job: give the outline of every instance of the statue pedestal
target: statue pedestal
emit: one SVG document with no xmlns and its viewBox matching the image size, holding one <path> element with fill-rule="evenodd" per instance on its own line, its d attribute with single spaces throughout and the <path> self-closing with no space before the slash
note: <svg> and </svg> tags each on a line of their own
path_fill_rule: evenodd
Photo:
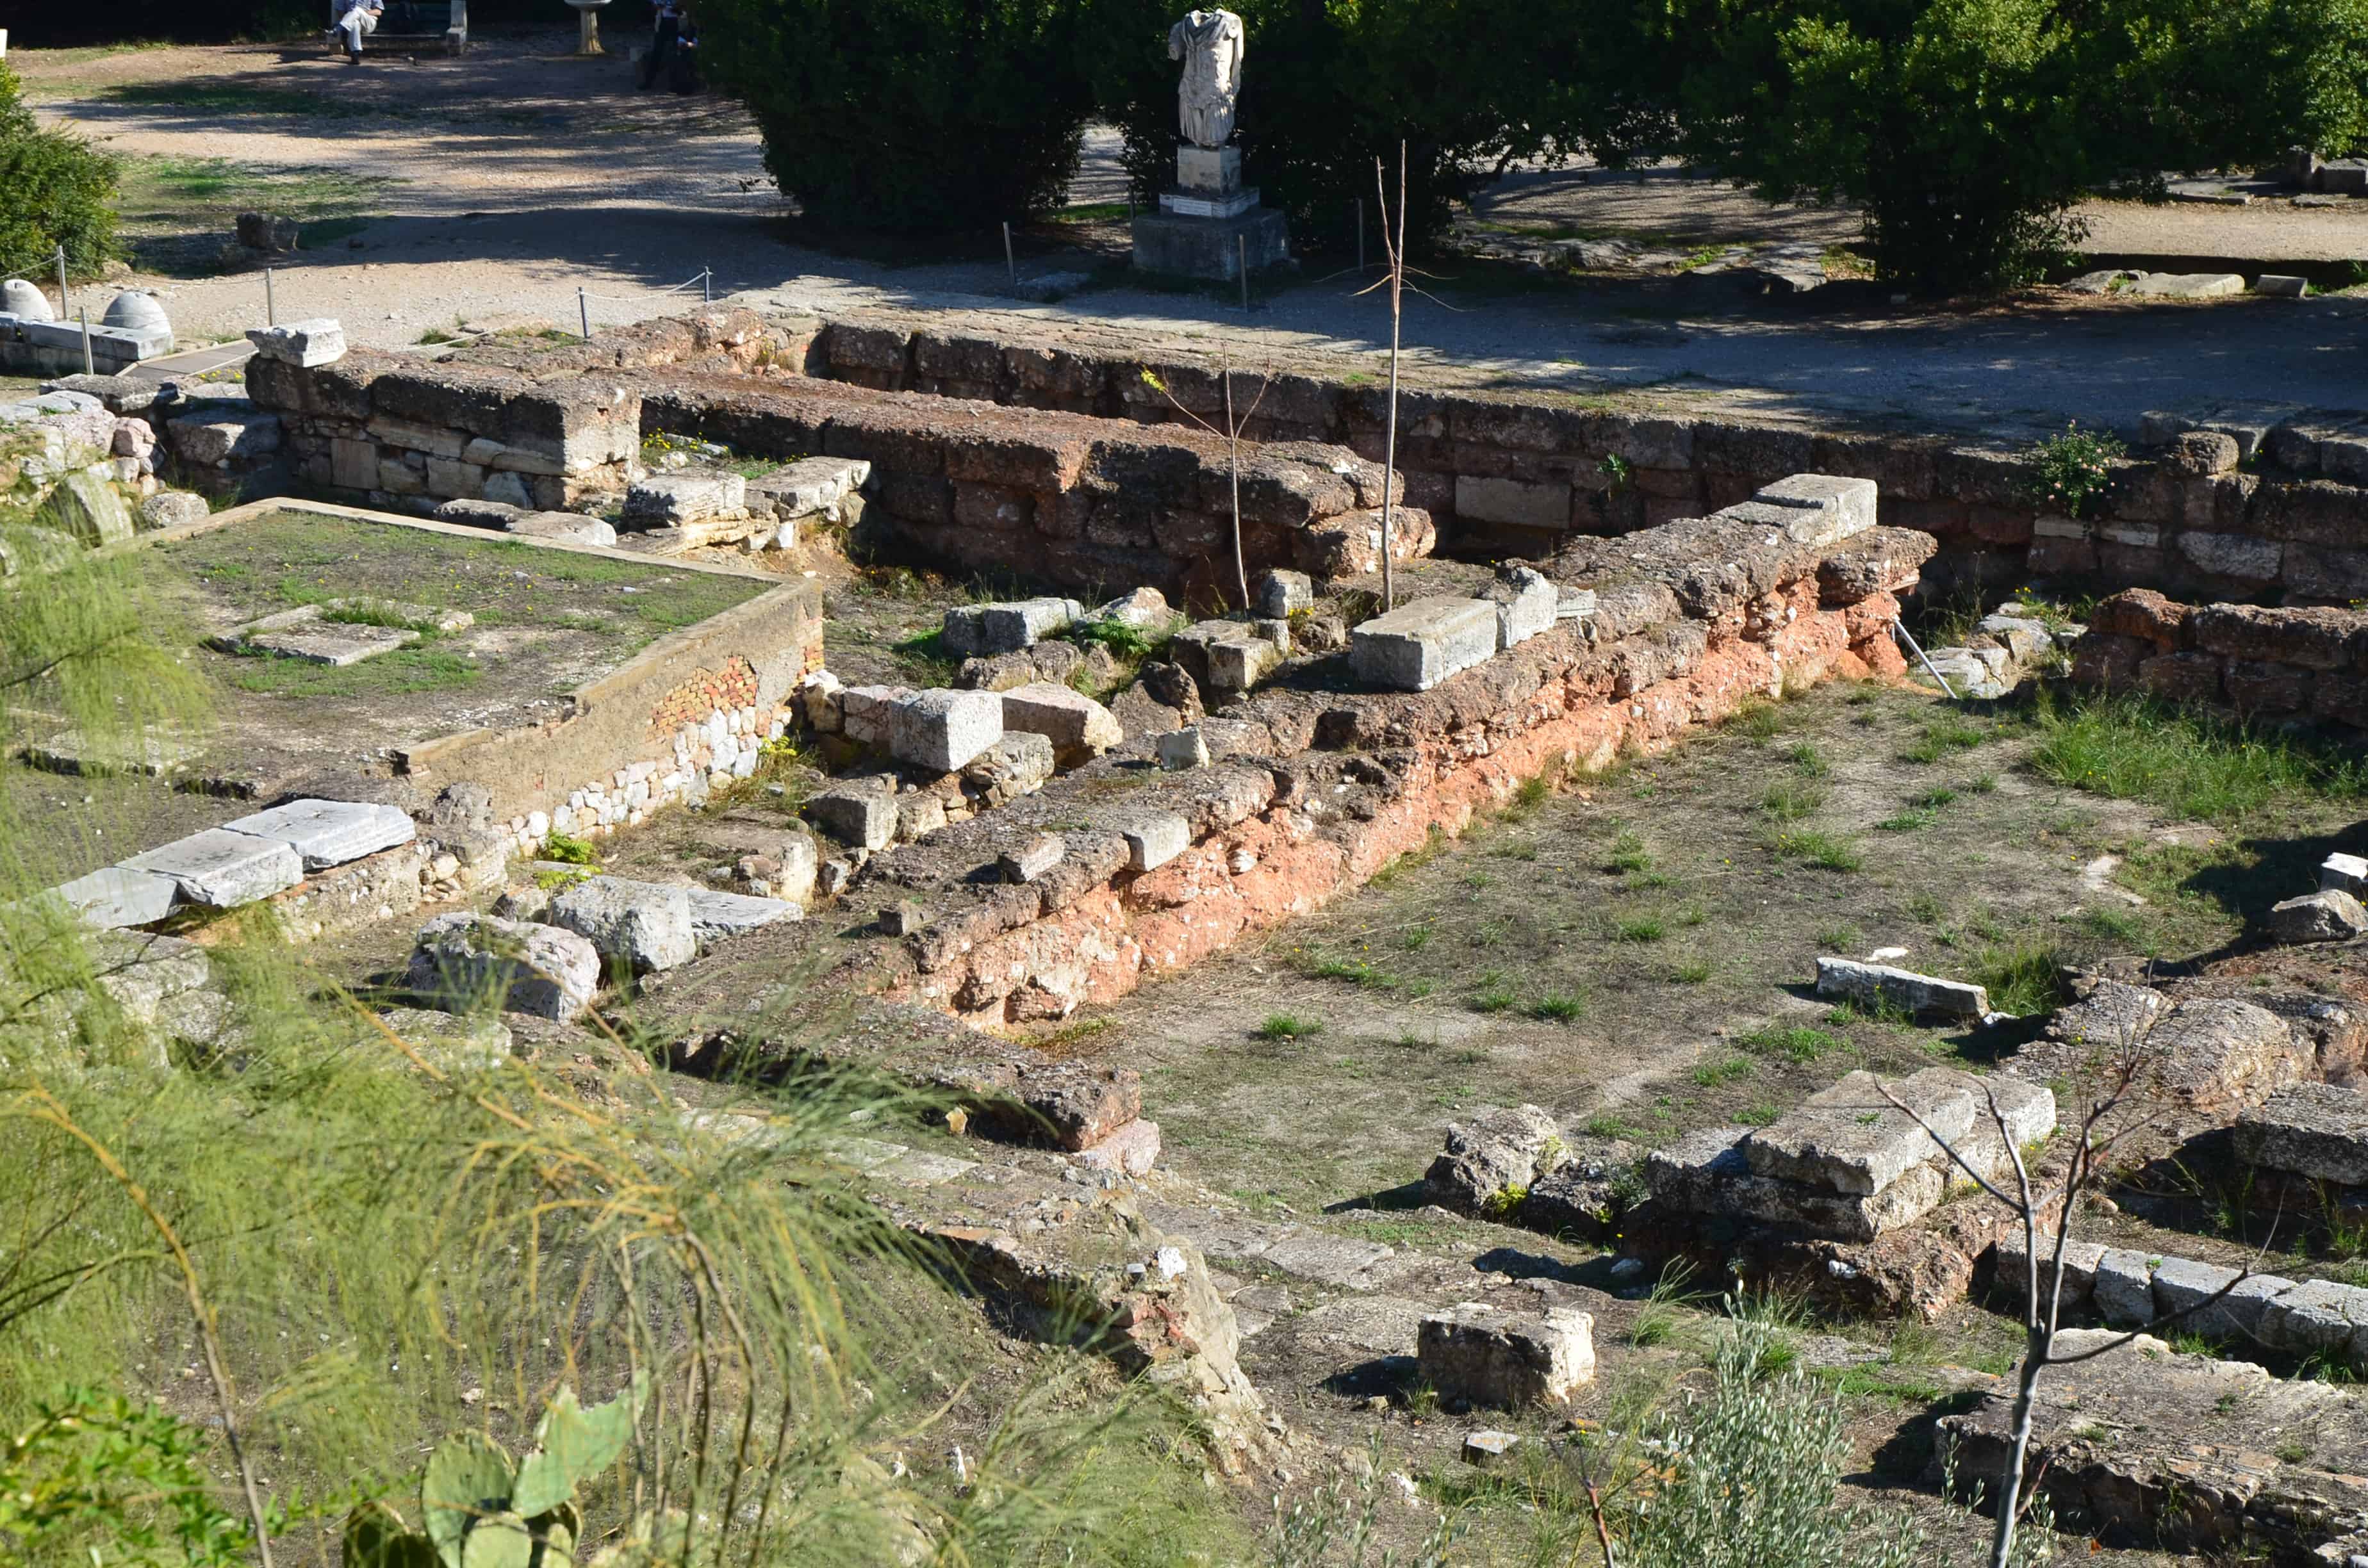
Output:
<svg viewBox="0 0 2368 1568">
<path fill-rule="evenodd" d="M 1159 211 L 1137 217 L 1133 224 L 1133 265 L 1139 271 L 1225 282 L 1240 278 L 1246 266 L 1252 274 L 1285 264 L 1290 260 L 1285 214 L 1260 207 L 1258 189 L 1242 185 L 1239 148 L 1211 149 L 1189 145 L 1178 150 L 1178 187 L 1162 194 Z"/>
</svg>

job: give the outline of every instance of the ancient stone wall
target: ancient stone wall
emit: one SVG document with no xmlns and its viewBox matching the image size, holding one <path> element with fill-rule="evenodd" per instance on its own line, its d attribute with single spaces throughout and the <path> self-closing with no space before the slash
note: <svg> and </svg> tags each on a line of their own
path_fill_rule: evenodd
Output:
<svg viewBox="0 0 2368 1568">
<path fill-rule="evenodd" d="M 2074 647 L 2074 680 L 2107 689 L 2142 690 L 2173 702 L 2228 710 L 2248 718 L 2279 719 L 2307 717 L 2353 729 L 2368 729 L 2368 612 L 2340 608 L 2264 608 L 2239 604 L 2183 605 L 2150 590 L 2133 588 L 2106 598 L 2092 612 L 2089 630 Z"/>
<path fill-rule="evenodd" d="M 1486 540 L 1523 554 L 1545 552 L 1562 534 L 1617 534 L 1731 506 L 1787 473 L 1807 471 L 1876 480 L 1885 523 L 1931 533 L 1942 547 L 1939 569 L 1998 584 L 2046 574 L 2074 574 L 2194 595 L 2342 603 L 2368 592 L 2368 432 L 2338 420 L 2239 418 L 2201 425 L 2149 415 L 2140 457 L 2116 465 L 2111 503 L 2092 520 L 2047 514 L 2029 501 L 2030 465 L 2014 452 L 1946 439 L 1623 411 L 1569 395 L 1411 391 L 1402 393 L 1396 463 L 1411 504 L 1430 512 L 1448 545 Z M 998 339 L 943 331 L 876 312 L 810 325 L 782 321 L 789 364 L 853 384 L 1160 423 L 1224 420 L 1226 381 L 1214 369 L 1047 337 Z M 1258 409 L 1247 429 L 1254 438 L 1334 442 L 1377 460 L 1384 449 L 1387 393 L 1369 377 L 1234 374 L 1235 406 Z"/>
</svg>

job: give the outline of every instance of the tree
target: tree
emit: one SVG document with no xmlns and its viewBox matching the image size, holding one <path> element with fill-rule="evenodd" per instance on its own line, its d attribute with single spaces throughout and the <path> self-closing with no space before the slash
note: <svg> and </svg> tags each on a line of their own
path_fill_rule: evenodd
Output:
<svg viewBox="0 0 2368 1568">
<path fill-rule="evenodd" d="M 60 245 L 65 249 L 70 268 L 84 275 L 95 273 L 116 254 L 116 197 L 120 165 L 115 158 L 64 132 L 41 131 L 23 99 L 20 84 L 5 62 L 0 62 L 0 275 L 38 274 L 46 271 Z"/>
<path fill-rule="evenodd" d="M 1058 204 L 1074 172 L 1091 97 L 1075 62 L 1072 0 L 701 0 L 702 64 L 717 85 L 745 100 L 763 134 L 768 169 L 808 216 L 837 225 L 910 232 L 979 230 Z"/>
</svg>

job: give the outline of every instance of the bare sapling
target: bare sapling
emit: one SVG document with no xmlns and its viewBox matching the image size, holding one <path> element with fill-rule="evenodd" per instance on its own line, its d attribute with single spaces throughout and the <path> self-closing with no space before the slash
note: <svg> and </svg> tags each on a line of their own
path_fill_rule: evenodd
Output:
<svg viewBox="0 0 2368 1568">
<path fill-rule="evenodd" d="M 2011 1190 L 1991 1173 L 1975 1167 L 1957 1143 L 1938 1134 L 1921 1114 L 1902 1101 L 1887 1085 L 1877 1085 L 1885 1102 L 1913 1120 L 1963 1174 L 2011 1213 L 2021 1232 L 2026 1262 L 2021 1303 L 2026 1348 L 2017 1372 L 2009 1449 L 1997 1480 L 1997 1517 L 1989 1559 L 1990 1568 L 2012 1568 L 2018 1529 L 2028 1506 L 2027 1475 L 2038 1388 L 2046 1371 L 2111 1354 L 2214 1307 L 2255 1273 L 2249 1265 L 2214 1294 L 2179 1312 L 2165 1313 L 2093 1347 L 2060 1355 L 2055 1350 L 2059 1331 L 2064 1260 L 2080 1203 L 2111 1171 L 2113 1152 L 2125 1139 L 2156 1124 L 2145 1114 L 2123 1119 L 2144 1065 L 2136 1032 L 2122 1028 L 2099 1093 L 2085 1108 L 2063 1169 L 2053 1185 L 2035 1180 L 1993 1088 L 1984 1085 L 1988 1112 L 2011 1172 Z"/>
<path fill-rule="evenodd" d="M 1201 429 L 1227 442 L 1231 491 L 1231 528 L 1234 562 L 1241 607 L 1246 613 L 1252 608 L 1247 581 L 1241 501 L 1241 441 L 1243 430 L 1255 419 L 1272 384 L 1272 369 L 1259 371 L 1256 397 L 1246 411 L 1238 409 L 1235 384 L 1235 371 L 1229 354 L 1221 360 L 1224 422 L 1222 429 L 1182 403 L 1159 376 L 1146 367 L 1141 371 L 1143 381 L 1165 397 L 1171 407 Z"/>
</svg>

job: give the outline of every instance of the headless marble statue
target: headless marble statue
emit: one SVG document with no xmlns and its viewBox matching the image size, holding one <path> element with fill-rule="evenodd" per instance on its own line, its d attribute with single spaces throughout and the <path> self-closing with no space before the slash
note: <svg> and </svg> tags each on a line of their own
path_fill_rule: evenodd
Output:
<svg viewBox="0 0 2368 1568">
<path fill-rule="evenodd" d="M 1168 41 L 1170 58 L 1186 63 L 1178 91 L 1182 136 L 1193 145 L 1212 149 L 1224 147 L 1234 134 L 1236 104 L 1242 82 L 1242 62 L 1246 35 L 1242 19 L 1232 12 L 1194 10 L 1172 28 Z"/>
</svg>

